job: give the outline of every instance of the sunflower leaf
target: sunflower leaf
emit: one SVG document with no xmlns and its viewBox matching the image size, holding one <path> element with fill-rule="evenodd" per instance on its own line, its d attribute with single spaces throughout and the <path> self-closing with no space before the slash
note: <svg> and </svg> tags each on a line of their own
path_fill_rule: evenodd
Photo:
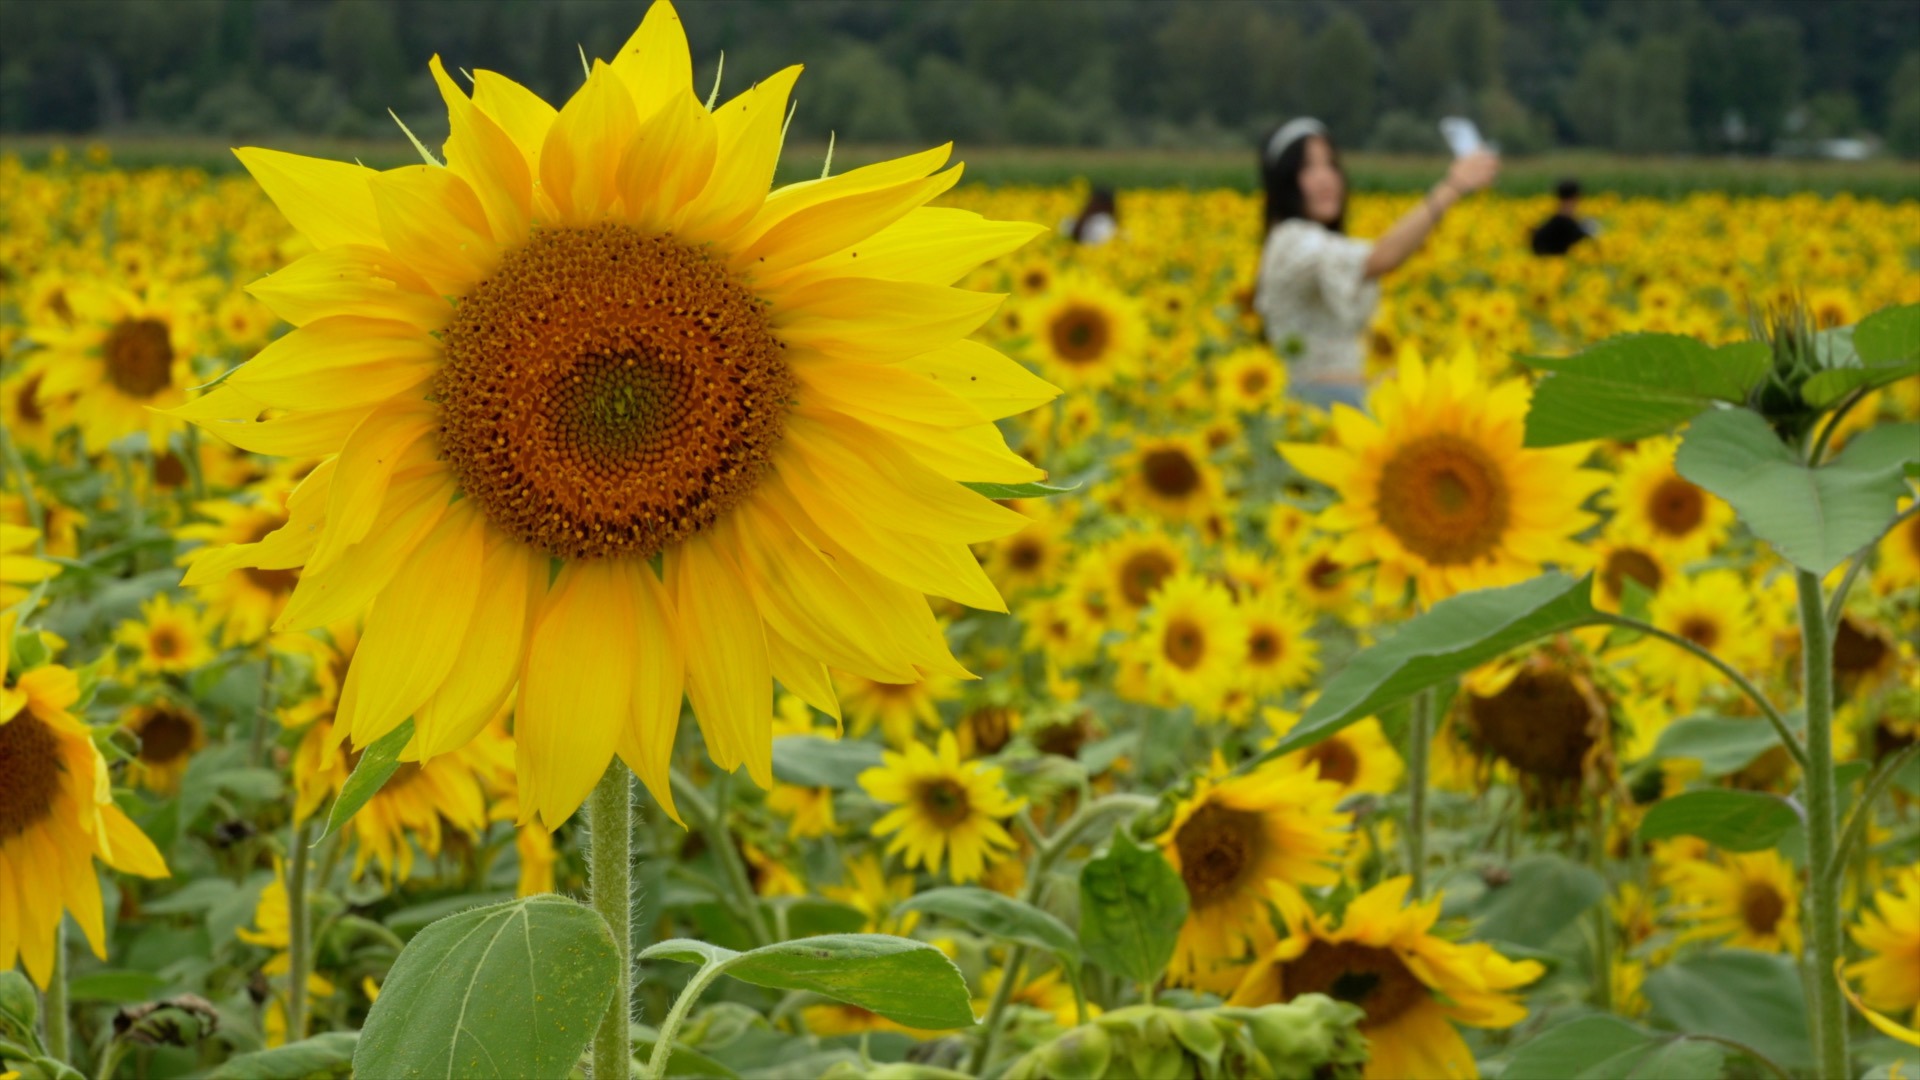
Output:
<svg viewBox="0 0 1920 1080">
<path fill-rule="evenodd" d="M 268 1049 L 234 1056 L 209 1074 L 209 1080 L 301 1080 L 314 1077 L 346 1077 L 349 1073 L 360 1033 L 351 1031 L 334 1031 Z"/>
<path fill-rule="evenodd" d="M 367 1019 L 353 1058 L 354 1075 L 388 1077 L 461 1076 L 562 1078 L 575 1067 L 611 997 L 621 964 L 605 920 L 590 908 L 560 897 L 544 895 L 464 912 L 431 924 L 410 942 L 396 960 Z"/>
<path fill-rule="evenodd" d="M 392 731 L 367 746 L 331 807 L 325 829 L 313 842 L 316 846 L 343 826 L 372 798 L 398 769 L 400 753 L 413 735 L 415 722 L 410 717 Z"/>
<path fill-rule="evenodd" d="M 1548 447 L 1603 438 L 1634 439 L 1671 431 L 1716 402 L 1740 403 L 1768 371 L 1769 353 L 1763 342 L 1742 342 L 1713 348 L 1690 337 L 1667 334 L 1631 334 L 1608 339 L 1570 357 L 1524 357 L 1521 362 L 1549 374 L 1536 384 L 1526 424 L 1525 446 Z"/>
<path fill-rule="evenodd" d="M 1920 457 L 1920 424 L 1887 424 L 1853 437 L 1840 454 L 1818 467 L 1808 468 L 1795 452 L 1780 442 L 1765 419 L 1746 409 L 1713 409 L 1694 419 L 1675 457 L 1675 469 L 1685 478 L 1727 501 L 1751 530 L 1797 567 L 1822 575 L 1876 540 L 1893 520 L 1897 499 L 1907 491 L 1903 478 L 1903 465 Z"/>
<path fill-rule="evenodd" d="M 1711 789 L 1687 792 L 1660 801 L 1648 810 L 1637 832 L 1642 839 L 1657 840 L 1682 835 L 1698 836 L 1726 851 L 1747 852 L 1771 848 L 1803 821 L 1801 813 L 1794 803 L 1773 794 L 1726 789 Z"/>
<path fill-rule="evenodd" d="M 1090 959 L 1111 971 L 1144 985 L 1156 979 L 1171 957 L 1189 908 L 1189 896 L 1180 876 L 1157 849 L 1134 844 L 1123 829 L 1115 832 L 1109 851 L 1085 864 L 1080 881 L 1080 941 Z"/>
<path fill-rule="evenodd" d="M 1700 954 L 1656 969 L 1646 977 L 1643 990 L 1654 1018 L 1687 1032 L 1730 1039 L 1764 1055 L 1784 1071 L 1802 1069 L 1815 1061 L 1808 1027 L 1809 1010 L 1800 974 L 1791 956 L 1730 949 Z"/>
<path fill-rule="evenodd" d="M 1560 573 L 1551 573 L 1517 585 L 1462 594 L 1443 601 L 1409 621 L 1389 637 L 1356 655 L 1325 687 L 1300 720 L 1276 747 L 1245 768 L 1318 742 L 1350 724 L 1451 679 L 1515 647 L 1537 639 L 1601 621 L 1590 600 L 1591 575 L 1577 580 Z"/>
<path fill-rule="evenodd" d="M 1013 484 L 986 482 L 962 482 L 965 487 L 993 499 L 1043 498 L 1071 493 L 1079 489 L 1079 485 L 1064 487 L 1035 482 Z"/>
<path fill-rule="evenodd" d="M 927 943 L 884 934 L 845 934 L 810 937 L 738 952 L 683 938 L 659 943 L 637 954 L 639 959 L 701 964 L 701 975 L 725 974 L 757 986 L 788 991 L 808 991 L 863 1008 L 909 1027 L 934 1031 L 968 1027 L 976 1023 L 963 975 L 943 953 Z"/>
<path fill-rule="evenodd" d="M 1612 1016 L 1587 1016 L 1551 1029 L 1517 1048 L 1502 1075 L 1503 1080 L 1599 1080 L 1603 1078 L 1662 1078 L 1666 1080 L 1718 1080 L 1726 1054 L 1724 1046 L 1682 1035 L 1656 1035 Z"/>
<path fill-rule="evenodd" d="M 1072 930 L 1052 915 L 1030 904 L 982 888 L 963 886 L 935 888 L 919 894 L 897 907 L 897 911 L 921 911 L 960 923 L 982 934 L 1052 952 L 1070 961 L 1080 956 L 1080 944 Z"/>
</svg>

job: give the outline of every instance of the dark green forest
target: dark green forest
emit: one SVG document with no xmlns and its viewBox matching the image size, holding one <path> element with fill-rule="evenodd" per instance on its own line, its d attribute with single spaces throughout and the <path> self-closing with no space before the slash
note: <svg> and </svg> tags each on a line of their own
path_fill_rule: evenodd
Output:
<svg viewBox="0 0 1920 1080">
<path fill-rule="evenodd" d="M 723 95 L 799 57 L 809 62 L 794 123 L 797 135 L 877 143 L 953 138 L 977 144 L 1167 147 L 1243 146 L 1284 117 L 1305 111 L 1326 118 L 1345 145 L 1398 153 L 1439 150 L 1433 119 L 1452 112 L 1473 116 L 1511 154 L 1578 145 L 1630 153 L 1806 153 L 1827 138 L 1870 137 L 1905 155 L 1920 155 L 1920 5 L 1908 0 L 1308 0 L 1282 3 L 1140 0 L 687 0 L 681 7 L 705 86 L 724 51 Z M 0 131 L 25 132 L 383 137 L 394 133 L 389 107 L 426 139 L 444 115 L 424 65 L 437 50 L 451 68 L 496 68 L 559 100 L 581 81 L 581 55 L 610 56 L 645 11 L 643 0 L 3 0 L 0 12 Z"/>
</svg>

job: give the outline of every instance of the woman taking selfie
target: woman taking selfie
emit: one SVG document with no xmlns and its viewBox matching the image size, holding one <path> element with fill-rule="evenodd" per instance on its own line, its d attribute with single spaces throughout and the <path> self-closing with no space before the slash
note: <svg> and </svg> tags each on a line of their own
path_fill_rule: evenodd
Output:
<svg viewBox="0 0 1920 1080">
<path fill-rule="evenodd" d="M 1300 117 L 1279 128 L 1263 148 L 1262 169 L 1265 194 L 1265 237 L 1253 301 L 1270 344 L 1289 360 L 1289 384 L 1298 400 L 1323 407 L 1339 401 L 1358 407 L 1364 399 L 1366 386 L 1361 340 L 1379 300 L 1379 279 L 1408 261 L 1450 207 L 1465 195 L 1489 185 L 1498 173 L 1499 158 L 1482 149 L 1455 158 L 1445 177 L 1433 186 L 1422 201 L 1373 242 L 1345 236 L 1346 183 L 1336 147 L 1320 121 Z"/>
</svg>

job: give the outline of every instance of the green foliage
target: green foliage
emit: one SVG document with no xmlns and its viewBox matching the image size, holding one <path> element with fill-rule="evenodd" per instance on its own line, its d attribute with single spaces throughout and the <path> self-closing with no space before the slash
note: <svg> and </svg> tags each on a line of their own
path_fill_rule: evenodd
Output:
<svg viewBox="0 0 1920 1080">
<path fill-rule="evenodd" d="M 981 934 L 1051 952 L 1070 962 L 1078 961 L 1080 944 L 1073 931 L 1052 915 L 1030 904 L 977 886 L 937 887 L 920 893 L 896 907 L 897 911 L 920 911 L 958 922 Z"/>
<path fill-rule="evenodd" d="M 1920 455 L 1920 424 L 1883 425 L 1853 438 L 1840 454 L 1812 469 L 1778 439 L 1765 420 L 1748 410 L 1714 410 L 1695 418 L 1676 456 L 1675 467 L 1682 476 L 1727 501 L 1749 528 L 1795 565 L 1823 575 L 1878 538 L 1892 521 L 1897 499 L 1906 492 L 1903 466 Z"/>
<path fill-rule="evenodd" d="M 169 985 L 167 980 L 150 972 L 127 970 L 101 970 L 73 978 L 68 985 L 69 999 L 76 1001 L 94 1001 L 118 1004 L 140 1002 L 156 997 Z"/>
<path fill-rule="evenodd" d="M 637 955 L 640 960 L 668 960 L 701 965 L 701 974 L 686 992 L 695 993 L 721 973 L 758 986 L 787 991 L 807 991 L 867 1009 L 912 1028 L 935 1030 L 969 1027 L 976 1022 L 963 976 L 950 960 L 928 943 L 876 933 L 820 936 L 773 944 L 742 953 L 690 939 L 675 939 L 653 945 Z"/>
<path fill-rule="evenodd" d="M 348 1031 L 326 1033 L 278 1047 L 235 1056 L 209 1074 L 208 1080 L 326 1080 L 349 1077 L 360 1033 Z"/>
<path fill-rule="evenodd" d="M 1189 904 L 1185 883 L 1156 848 L 1136 845 L 1124 831 L 1117 831 L 1107 852 L 1085 864 L 1080 879 L 1080 941 L 1091 961 L 1137 983 L 1152 984 L 1170 959 Z"/>
<path fill-rule="evenodd" d="M 1771 725 L 1759 719 L 1698 717 L 1674 722 L 1662 731 L 1654 749 L 1648 756 L 1648 761 L 1679 759 L 1699 762 L 1702 776 L 1709 779 L 1724 776 L 1744 768 L 1765 752 L 1780 745 L 1778 736 Z"/>
<path fill-rule="evenodd" d="M 355 1075 L 399 1078 L 455 1075 L 506 1078 L 565 1077 L 573 1070 L 620 975 L 613 939 L 599 914 L 572 901 L 549 894 L 457 914 L 430 925 L 400 952 L 367 1019 L 353 1057 Z"/>
<path fill-rule="evenodd" d="M 1498 887 L 1489 889 L 1472 911 L 1480 937 L 1510 943 L 1526 949 L 1544 949 L 1558 935 L 1605 897 L 1606 884 L 1596 871 L 1557 855 L 1542 854 L 1523 858 L 1510 867 L 1510 878 Z"/>
<path fill-rule="evenodd" d="M 1651 972 L 1642 989 L 1655 1018 L 1689 1034 L 1718 1036 L 1751 1048 L 1785 1069 L 1801 1069 L 1815 1060 L 1808 1030 L 1808 1008 L 1801 978 L 1792 957 L 1732 949 L 1695 955 Z"/>
<path fill-rule="evenodd" d="M 1287 1003 L 1254 1008 L 1172 1009 L 1143 1004 L 1115 1010 L 1041 1045 L 1015 1061 L 1003 1075 L 1005 1080 L 1039 1080 L 1057 1077 L 1117 1080 L 1145 1077 L 1247 1078 L 1251 1080 L 1351 1080 L 1361 1075 L 1368 1051 L 1356 1028 L 1362 1010 L 1319 994 L 1305 994 Z"/>
<path fill-rule="evenodd" d="M 1776 846 L 1788 832 L 1802 825 L 1802 812 L 1787 800 L 1771 794 L 1728 789 L 1711 789 L 1687 792 L 1660 801 L 1648 810 L 1637 833 L 1644 840 L 1665 839 L 1682 835 L 1698 836 L 1725 850 L 1740 852 L 1756 851 Z"/>
<path fill-rule="evenodd" d="M 1518 1047 L 1501 1076 L 1503 1080 L 1718 1080 L 1727 1053 L 1723 1045 L 1678 1035 L 1654 1034 L 1613 1016 L 1588 1016 L 1556 1027 Z"/>
<path fill-rule="evenodd" d="M 412 737 L 415 727 L 410 717 L 392 731 L 367 746 L 333 804 L 320 839 L 324 839 L 339 830 L 376 794 L 399 768 L 399 755 Z"/>
<path fill-rule="evenodd" d="M 883 760 L 881 748 L 871 743 L 827 738 L 811 735 L 793 735 L 773 740 L 773 767 L 776 777 L 783 782 L 806 787 L 830 788 L 837 790 L 857 790 L 859 774 L 869 768 L 880 766 Z"/>
<path fill-rule="evenodd" d="M 1670 431 L 1716 403 L 1742 403 L 1767 370 L 1768 356 L 1765 346 L 1751 341 L 1712 348 L 1690 337 L 1670 334 L 1633 334 L 1610 338 L 1568 358 L 1526 357 L 1521 362 L 1549 374 L 1536 385 L 1527 421 L 1526 446 L 1554 446 L 1604 438 L 1629 440 Z"/>
</svg>

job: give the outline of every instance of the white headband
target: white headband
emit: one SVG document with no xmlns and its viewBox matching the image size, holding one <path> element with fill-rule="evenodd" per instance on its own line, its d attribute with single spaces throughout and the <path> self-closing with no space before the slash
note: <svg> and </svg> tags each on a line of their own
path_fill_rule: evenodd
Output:
<svg viewBox="0 0 1920 1080">
<path fill-rule="evenodd" d="M 1272 137 L 1266 146 L 1264 158 L 1269 164 L 1275 163 L 1295 141 L 1311 136 L 1326 136 L 1326 126 L 1312 117 L 1300 117 L 1287 122 Z"/>
</svg>

